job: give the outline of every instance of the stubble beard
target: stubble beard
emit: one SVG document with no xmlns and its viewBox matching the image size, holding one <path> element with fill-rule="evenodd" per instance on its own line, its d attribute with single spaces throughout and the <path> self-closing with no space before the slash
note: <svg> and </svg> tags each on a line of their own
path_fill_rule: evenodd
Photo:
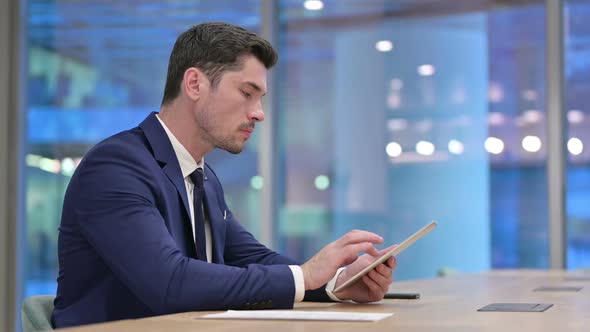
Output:
<svg viewBox="0 0 590 332">
<path fill-rule="evenodd" d="M 196 118 L 197 122 L 202 134 L 202 139 L 206 141 L 213 146 L 220 149 L 224 150 L 233 154 L 237 154 L 241 153 L 244 147 L 244 143 L 241 144 L 237 142 L 237 140 L 234 135 L 228 135 L 223 137 L 219 137 L 216 132 L 216 128 L 213 117 L 211 115 L 209 108 L 207 108 L 202 112 L 198 113 Z"/>
<path fill-rule="evenodd" d="M 226 139 L 221 141 L 220 142 L 220 143 L 215 145 L 216 147 L 224 150 L 229 152 L 233 154 L 238 154 L 242 152 L 244 147 L 244 144 L 240 145 L 235 143 L 232 139 Z"/>
</svg>

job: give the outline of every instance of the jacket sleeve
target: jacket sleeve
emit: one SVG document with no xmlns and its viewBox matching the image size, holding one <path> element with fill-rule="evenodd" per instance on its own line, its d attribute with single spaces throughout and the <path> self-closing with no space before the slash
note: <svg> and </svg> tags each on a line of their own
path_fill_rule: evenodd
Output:
<svg viewBox="0 0 590 332">
<path fill-rule="evenodd" d="M 226 232 L 226 238 L 224 252 L 224 257 L 226 264 L 239 267 L 246 267 L 252 264 L 275 265 L 301 265 L 301 263 L 288 257 L 279 254 L 258 242 L 251 233 L 246 230 L 235 218 L 227 206 L 225 201 L 222 187 L 214 171 L 210 167 L 208 168 L 214 176 L 211 180 L 215 182 L 217 188 L 218 200 L 222 202 L 224 210 L 229 211 Z M 332 301 L 326 293 L 325 285 L 315 290 L 309 290 L 305 292 L 304 301 L 328 302 Z"/>
<path fill-rule="evenodd" d="M 155 162 L 148 153 L 141 153 L 123 144 L 105 144 L 99 146 L 87 155 L 72 179 L 65 198 L 75 199 L 74 214 L 81 232 L 118 279 L 123 283 L 157 315 L 183 311 L 233 309 L 245 308 L 252 303 L 264 303 L 271 308 L 293 308 L 294 283 L 291 271 L 286 265 L 267 265 L 262 262 L 239 266 L 212 264 L 188 258 L 182 254 L 166 227 L 163 219 L 157 208 L 157 199 L 160 194 L 146 162 Z"/>
<path fill-rule="evenodd" d="M 300 265 L 302 264 L 288 257 L 279 254 L 269 249 L 265 246 L 261 244 L 237 222 L 233 219 L 232 215 L 226 234 L 226 253 L 225 258 L 228 264 L 243 266 L 250 266 L 247 264 L 271 264 L 294 265 Z M 314 290 L 309 290 L 305 292 L 304 301 L 327 302 L 333 302 L 326 293 L 325 289 L 326 285 Z"/>
</svg>

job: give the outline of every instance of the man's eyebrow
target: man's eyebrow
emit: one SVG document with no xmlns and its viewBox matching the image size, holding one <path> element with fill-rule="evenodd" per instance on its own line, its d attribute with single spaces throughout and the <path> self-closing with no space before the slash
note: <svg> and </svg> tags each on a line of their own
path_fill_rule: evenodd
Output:
<svg viewBox="0 0 590 332">
<path fill-rule="evenodd" d="M 250 86 L 254 89 L 259 92 L 262 92 L 262 88 L 255 83 L 253 82 L 246 82 L 244 83 Z M 267 95 L 265 94 L 267 93 L 263 93 L 263 96 Z"/>
</svg>

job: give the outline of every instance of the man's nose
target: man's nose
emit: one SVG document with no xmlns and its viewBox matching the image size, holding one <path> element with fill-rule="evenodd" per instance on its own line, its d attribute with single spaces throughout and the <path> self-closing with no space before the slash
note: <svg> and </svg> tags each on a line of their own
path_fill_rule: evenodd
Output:
<svg viewBox="0 0 590 332">
<path fill-rule="evenodd" d="M 253 121 L 260 122 L 264 121 L 265 117 L 265 116 L 261 103 L 258 103 L 255 107 L 250 114 L 249 119 L 249 120 Z"/>
</svg>

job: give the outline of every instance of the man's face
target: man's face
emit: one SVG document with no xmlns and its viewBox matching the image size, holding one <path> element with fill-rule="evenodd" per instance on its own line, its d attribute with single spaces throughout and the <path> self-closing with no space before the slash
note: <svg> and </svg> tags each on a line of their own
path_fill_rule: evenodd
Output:
<svg viewBox="0 0 590 332">
<path fill-rule="evenodd" d="M 240 153 L 254 129 L 255 123 L 265 120 L 262 108 L 261 99 L 267 90 L 266 79 L 267 71 L 263 64 L 253 56 L 242 57 L 243 67 L 240 71 L 228 71 L 222 74 L 221 78 L 216 88 L 207 85 L 208 92 L 204 93 L 198 110 L 195 115 L 197 124 L 202 134 L 202 138 L 213 146 L 235 154 Z"/>
</svg>

